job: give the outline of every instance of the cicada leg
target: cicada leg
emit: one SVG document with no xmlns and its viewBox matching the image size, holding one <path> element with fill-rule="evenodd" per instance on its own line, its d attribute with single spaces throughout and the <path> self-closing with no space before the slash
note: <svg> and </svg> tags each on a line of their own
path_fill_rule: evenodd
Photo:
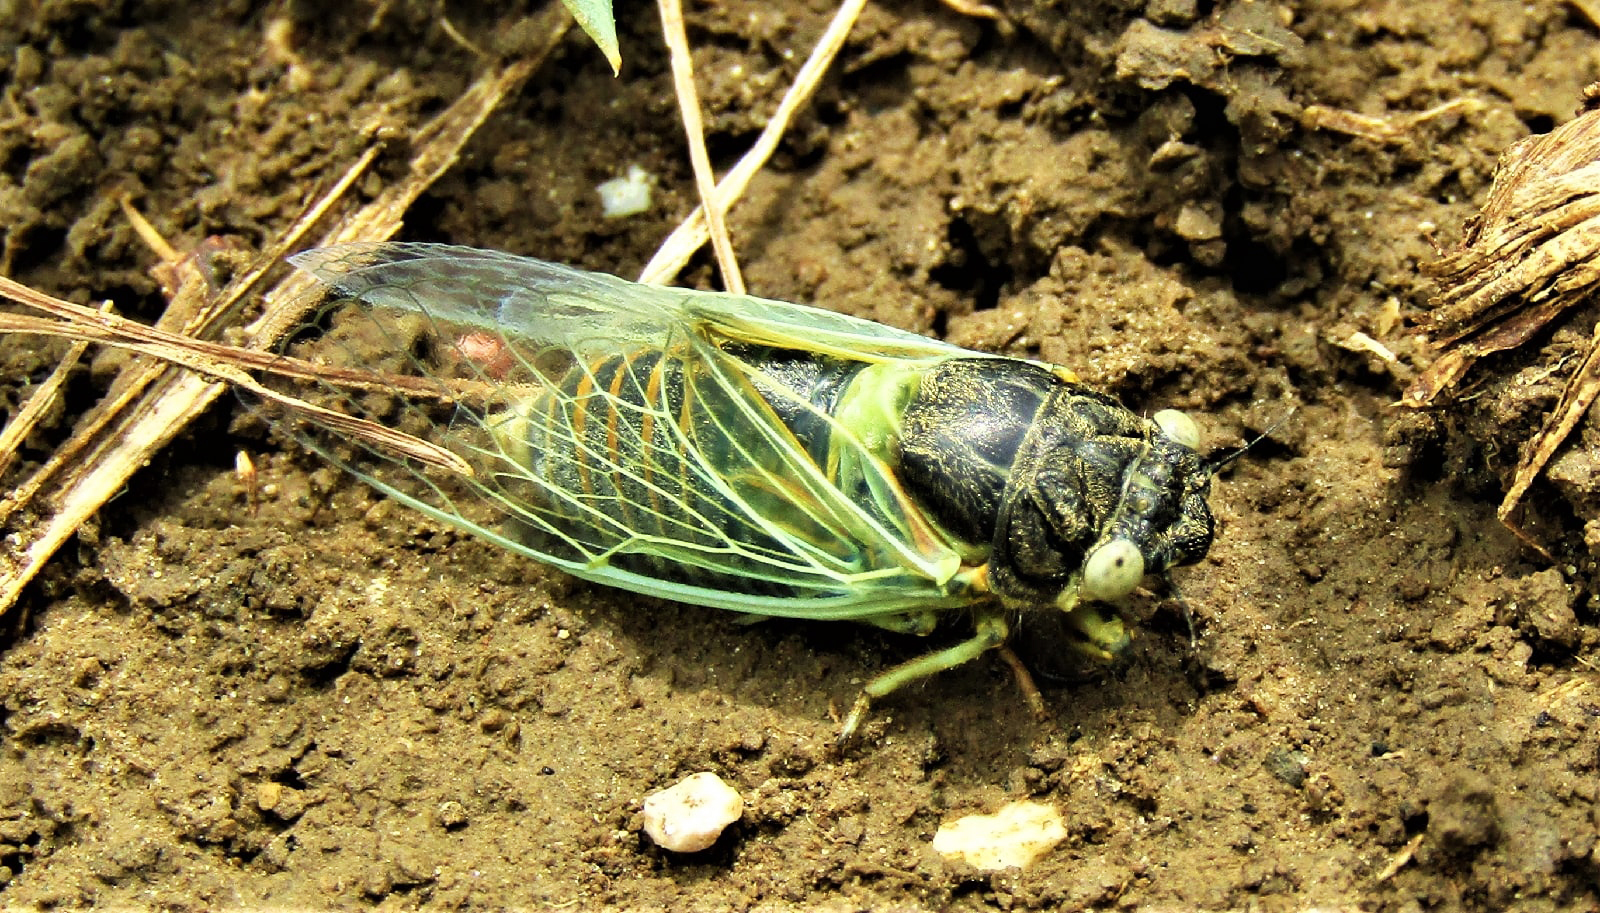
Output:
<svg viewBox="0 0 1600 913">
<path fill-rule="evenodd" d="M 865 623 L 894 633 L 924 636 L 931 634 L 938 624 L 938 613 L 931 611 L 908 612 L 864 619 Z"/>
<path fill-rule="evenodd" d="M 846 718 L 839 737 L 841 743 L 850 739 L 870 708 L 872 700 L 889 694 L 910 683 L 969 662 L 985 652 L 1003 644 L 1009 634 L 1009 627 L 1000 611 L 979 611 L 976 616 L 974 637 L 953 646 L 900 664 L 872 679 L 863 689 Z"/>
<path fill-rule="evenodd" d="M 1074 588 L 1063 593 L 1056 606 L 1065 613 L 1068 623 L 1078 636 L 1072 639 L 1072 646 L 1079 652 L 1101 662 L 1109 662 L 1122 655 L 1132 640 L 1126 626 L 1117 614 L 1097 602 L 1080 600 Z"/>
<path fill-rule="evenodd" d="M 1045 705 L 1043 697 L 1026 665 L 1008 643 L 1001 643 L 995 651 L 1010 668 L 1025 701 L 1039 723 L 1049 722 L 1050 715 Z"/>
</svg>

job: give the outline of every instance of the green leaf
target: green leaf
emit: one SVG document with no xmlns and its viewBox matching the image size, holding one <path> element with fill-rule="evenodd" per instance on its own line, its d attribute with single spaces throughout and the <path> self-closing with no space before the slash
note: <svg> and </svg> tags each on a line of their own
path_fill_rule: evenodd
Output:
<svg viewBox="0 0 1600 913">
<path fill-rule="evenodd" d="M 563 4 L 581 27 L 595 43 L 613 69 L 614 75 L 620 72 L 621 60 L 611 0 L 562 0 Z"/>
</svg>

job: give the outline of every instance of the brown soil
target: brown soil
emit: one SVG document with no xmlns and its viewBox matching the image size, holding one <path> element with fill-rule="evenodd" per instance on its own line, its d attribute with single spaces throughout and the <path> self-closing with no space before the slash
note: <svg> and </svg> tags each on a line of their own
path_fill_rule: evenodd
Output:
<svg viewBox="0 0 1600 913">
<path fill-rule="evenodd" d="M 0 902 L 7 906 L 617 907 L 638 909 L 1599 909 L 1600 627 L 1581 572 L 1543 566 L 1494 520 L 1502 463 L 1539 417 L 1467 411 L 1417 419 L 1391 407 L 1428 353 L 1409 331 L 1430 293 L 1417 268 L 1474 213 L 1502 148 L 1569 118 L 1600 69 L 1596 25 L 1557 0 L 1299 0 L 1291 2 L 1008 0 L 1004 27 L 927 2 L 870 4 L 834 73 L 731 220 L 752 290 L 871 317 L 983 349 L 1059 362 L 1138 409 L 1190 409 L 1218 448 L 1295 415 L 1216 483 L 1220 536 L 1207 561 L 1176 576 L 1204 634 L 1194 649 L 1172 600 L 1136 601 L 1143 622 L 1129 661 L 1087 677 L 1025 624 L 1018 649 L 1035 669 L 1073 673 L 1045 683 L 1051 722 L 1034 721 L 1003 664 L 989 657 L 881 702 L 855 747 L 834 753 L 835 715 L 872 673 L 926 649 L 925 641 L 848 624 L 761 623 L 578 583 L 411 513 L 324 466 L 227 399 L 86 528 L 12 613 L 0 673 Z M 166 235 L 187 245 L 216 234 L 259 246 L 381 125 L 398 138 L 456 96 L 483 64 L 441 29 L 438 3 L 60 3 L 0 4 L 0 218 L 6 273 L 49 292 L 152 319 L 163 300 L 114 196 L 126 190 Z M 461 163 L 411 212 L 407 237 L 496 247 L 631 276 L 694 198 L 653 11 L 626 5 L 621 79 L 575 34 L 479 134 Z M 690 10 L 713 156 L 724 167 L 751 141 L 831 14 L 830 4 L 736 1 Z M 929 840 L 941 821 L 1027 796 L 1058 805 L 1070 836 L 1034 868 L 991 876 L 939 859 Z M 674 858 L 638 832 L 643 795 L 702 768 L 716 771 L 748 797 L 746 816 L 706 853 Z M 457 31 L 491 52 L 516 49 L 525 10 L 452 2 L 444 10 Z M 656 206 L 644 217 L 602 221 L 593 187 L 636 162 L 657 177 Z M 9 409 L 61 354 L 54 344 L 8 339 L 0 352 Z M 1472 104 L 1367 138 L 1316 124 L 1308 104 L 1396 120 L 1463 97 Z M 253 511 L 231 469 L 238 450 L 254 455 L 265 500 Z M 82 412 L 106 378 L 97 366 L 75 376 L 64 412 Z M 1360 332 L 1391 349 L 1393 362 L 1362 348 Z M 703 256 L 684 281 L 711 280 Z"/>
</svg>

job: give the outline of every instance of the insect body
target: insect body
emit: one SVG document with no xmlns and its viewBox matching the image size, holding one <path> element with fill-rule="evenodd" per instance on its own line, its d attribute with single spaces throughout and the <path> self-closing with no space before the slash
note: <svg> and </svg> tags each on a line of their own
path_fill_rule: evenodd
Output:
<svg viewBox="0 0 1600 913">
<path fill-rule="evenodd" d="M 973 352 L 860 319 L 775 301 L 641 285 L 507 254 L 435 245 L 381 244 L 323 248 L 294 260 L 359 308 L 327 338 L 347 342 L 373 330 L 438 392 L 428 412 L 409 402 L 400 426 L 459 456 L 470 469 L 444 471 L 375 447 L 397 472 L 362 475 L 412 506 L 584 578 L 651 595 L 761 615 L 863 621 L 894 630 L 928 632 L 942 611 L 971 608 L 978 632 L 970 640 L 891 670 L 870 682 L 845 728 L 853 729 L 870 698 L 973 657 L 1005 640 L 1006 613 L 1051 606 L 1065 612 L 1086 651 L 1106 658 L 1121 652 L 1129 638 L 1120 620 L 1094 603 L 1125 598 L 1146 576 L 1201 559 L 1213 540 L 1206 498 L 1214 468 L 1198 453 L 1194 423 L 1175 411 L 1144 419 L 1050 366 Z"/>
</svg>

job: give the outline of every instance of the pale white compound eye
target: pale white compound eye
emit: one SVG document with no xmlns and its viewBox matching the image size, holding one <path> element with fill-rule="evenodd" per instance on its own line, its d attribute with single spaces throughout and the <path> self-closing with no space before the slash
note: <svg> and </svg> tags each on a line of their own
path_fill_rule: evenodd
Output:
<svg viewBox="0 0 1600 913">
<path fill-rule="evenodd" d="M 1115 600 L 1127 596 L 1137 587 L 1144 577 L 1145 563 L 1141 551 L 1135 543 L 1125 538 L 1115 538 L 1096 549 L 1088 556 L 1084 566 L 1082 589 L 1091 597 L 1102 600 Z"/>
<path fill-rule="evenodd" d="M 1177 410 L 1166 409 L 1154 413 L 1152 419 L 1163 435 L 1175 442 L 1191 449 L 1198 449 L 1200 441 L 1200 431 L 1196 422 L 1185 413 Z"/>
</svg>

